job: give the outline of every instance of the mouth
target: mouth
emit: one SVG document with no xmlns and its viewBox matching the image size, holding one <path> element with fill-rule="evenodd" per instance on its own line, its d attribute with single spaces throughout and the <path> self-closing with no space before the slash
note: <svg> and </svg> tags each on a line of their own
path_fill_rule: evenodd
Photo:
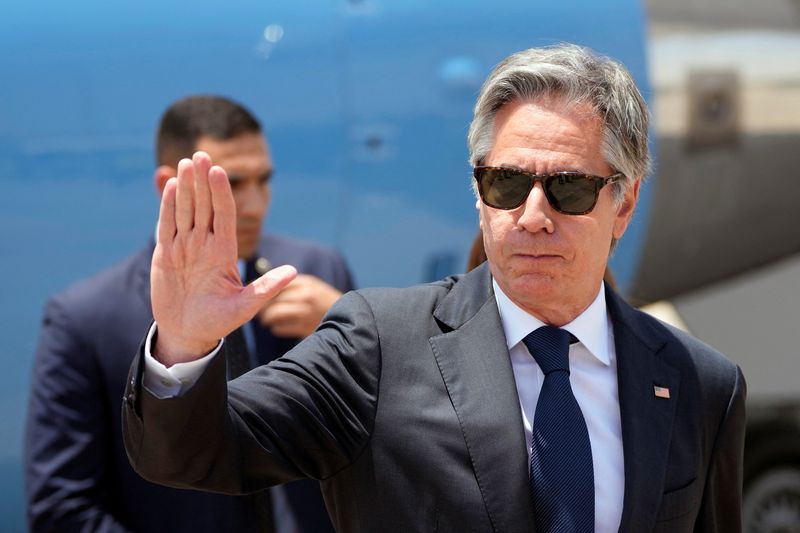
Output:
<svg viewBox="0 0 800 533">
<path fill-rule="evenodd" d="M 258 236 L 260 233 L 260 227 L 256 226 L 237 226 L 237 234 L 241 236 Z"/>
<path fill-rule="evenodd" d="M 563 256 L 559 254 L 553 253 L 516 253 L 515 256 L 523 258 L 534 259 L 553 259 L 562 258 Z"/>
<path fill-rule="evenodd" d="M 529 254 L 522 253 L 518 254 L 514 254 L 513 258 L 519 261 L 531 264 L 545 265 L 553 263 L 559 263 L 564 260 L 563 256 L 555 254 L 541 254 L 543 253 Z"/>
</svg>

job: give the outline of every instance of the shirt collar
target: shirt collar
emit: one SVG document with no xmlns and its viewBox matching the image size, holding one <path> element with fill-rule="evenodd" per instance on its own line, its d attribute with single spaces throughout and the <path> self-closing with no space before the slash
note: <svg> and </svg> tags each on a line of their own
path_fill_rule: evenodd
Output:
<svg viewBox="0 0 800 533">
<path fill-rule="evenodd" d="M 579 315 L 571 322 L 561 327 L 576 336 L 590 353 L 605 365 L 610 365 L 608 322 L 604 286 L 602 282 L 599 291 L 593 302 Z M 531 332 L 546 324 L 527 312 L 515 304 L 500 288 L 496 281 L 492 279 L 493 286 L 501 321 L 509 350 L 517 344 Z"/>
</svg>

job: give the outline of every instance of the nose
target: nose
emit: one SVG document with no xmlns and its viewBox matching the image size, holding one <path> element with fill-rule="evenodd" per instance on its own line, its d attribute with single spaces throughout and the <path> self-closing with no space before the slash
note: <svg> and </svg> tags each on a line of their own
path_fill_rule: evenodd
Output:
<svg viewBox="0 0 800 533">
<path fill-rule="evenodd" d="M 247 182 L 241 184 L 235 195 L 237 214 L 240 217 L 260 217 L 266 207 L 267 195 L 266 187 L 249 179 Z"/>
<path fill-rule="evenodd" d="M 541 231 L 549 233 L 553 233 L 554 229 L 554 224 L 552 218 L 553 210 L 546 198 L 542 183 L 537 182 L 531 190 L 525 202 L 520 207 L 522 210 L 516 224 L 521 228 L 529 232 L 534 233 Z"/>
</svg>

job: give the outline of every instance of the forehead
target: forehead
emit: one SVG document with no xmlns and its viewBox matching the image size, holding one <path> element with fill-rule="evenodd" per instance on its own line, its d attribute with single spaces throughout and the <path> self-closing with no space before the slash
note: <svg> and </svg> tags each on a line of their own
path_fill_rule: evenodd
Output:
<svg viewBox="0 0 800 533">
<path fill-rule="evenodd" d="M 588 103 L 570 102 L 558 97 L 545 97 L 536 100 L 512 101 L 500 108 L 495 116 L 492 147 L 486 159 L 486 164 L 496 166 L 512 166 L 539 173 L 571 170 L 604 175 L 610 170 L 603 155 L 603 125 L 601 119 Z"/>
<path fill-rule="evenodd" d="M 221 140 L 209 137 L 201 137 L 196 144 L 196 149 L 207 152 L 214 163 L 224 168 L 228 173 L 261 174 L 268 171 L 272 168 L 272 162 L 268 146 L 262 133 L 245 133 L 229 139 Z"/>
</svg>

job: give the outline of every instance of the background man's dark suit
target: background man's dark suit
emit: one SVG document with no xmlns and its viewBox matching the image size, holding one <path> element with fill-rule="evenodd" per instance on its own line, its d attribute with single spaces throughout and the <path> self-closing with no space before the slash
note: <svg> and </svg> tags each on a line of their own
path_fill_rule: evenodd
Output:
<svg viewBox="0 0 800 533">
<path fill-rule="evenodd" d="M 228 406 L 223 400 L 226 390 L 224 357 L 216 357 L 194 387 L 180 399 L 158 400 L 141 387 L 142 356 L 135 360 L 123 410 L 125 441 L 132 464 L 144 477 L 176 486 L 192 485 L 220 491 L 238 492 L 307 475 L 322 480 L 323 491 L 337 528 L 345 532 L 476 531 L 529 532 L 535 529 L 529 490 L 528 458 L 513 372 L 486 264 L 465 276 L 411 289 L 361 291 L 344 296 L 331 310 L 319 330 L 283 358 L 228 384 Z M 726 510 L 739 504 L 745 385 L 739 369 L 710 347 L 631 308 L 610 290 L 605 294 L 616 343 L 625 468 L 625 491 L 621 532 L 735 531 L 740 527 Z M 181 440 L 175 424 L 191 427 L 190 438 Z M 654 385 L 670 389 L 669 399 L 655 396 Z"/>
<path fill-rule="evenodd" d="M 124 453 L 119 414 L 131 357 L 141 341 L 140 335 L 152 321 L 149 284 L 150 261 L 154 245 L 152 241 L 146 248 L 117 265 L 54 296 L 48 303 L 34 367 L 26 437 L 26 487 L 29 504 L 29 522 L 34 531 L 106 531 L 128 529 L 141 532 L 210 531 L 253 531 L 256 520 L 250 504 L 246 499 L 193 491 L 178 491 L 144 481 L 132 470 Z M 351 277 L 341 257 L 331 249 L 266 234 L 258 252 L 274 264 L 294 264 L 300 272 L 315 275 L 343 292 L 352 289 Z M 316 482 L 305 482 L 287 487 L 289 502 L 303 531 L 329 531 L 330 526 Z M 253 321 L 257 345 L 275 350 L 259 352 L 262 364 L 270 353 L 282 354 L 298 340 L 277 338 Z"/>
</svg>

